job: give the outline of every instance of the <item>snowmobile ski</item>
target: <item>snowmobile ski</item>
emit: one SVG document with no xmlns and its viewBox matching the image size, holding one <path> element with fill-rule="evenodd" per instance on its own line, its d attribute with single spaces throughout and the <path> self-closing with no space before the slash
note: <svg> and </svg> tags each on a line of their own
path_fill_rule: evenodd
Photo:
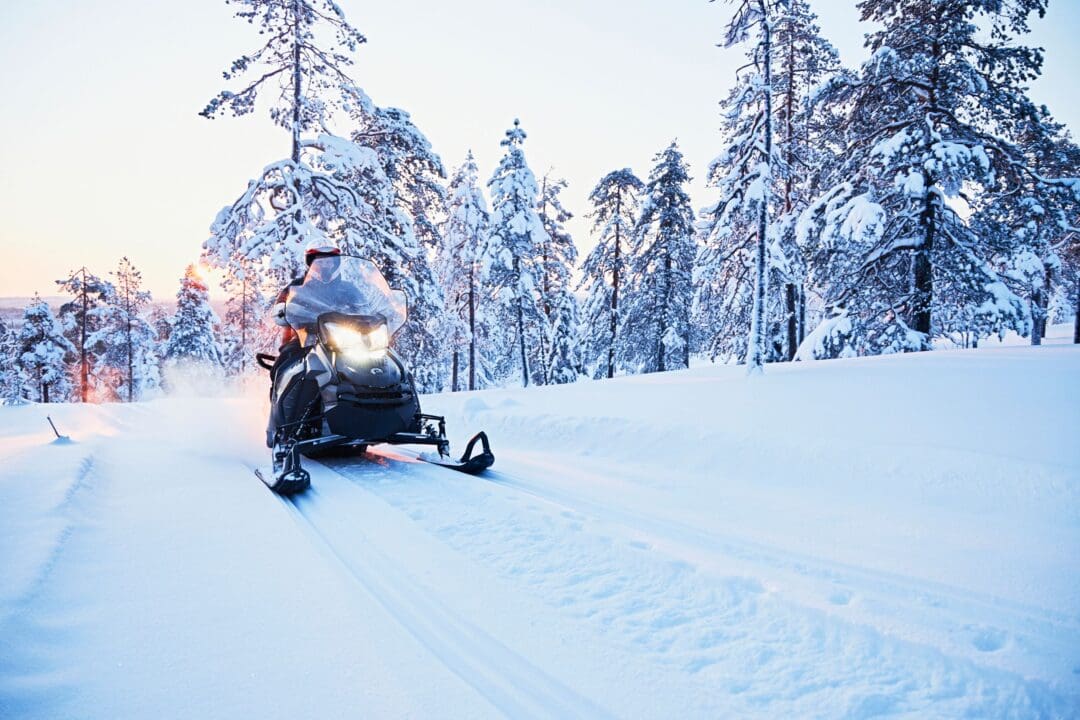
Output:
<svg viewBox="0 0 1080 720">
<path fill-rule="evenodd" d="M 269 468 L 254 468 L 255 475 L 275 493 L 284 496 L 290 496 L 307 490 L 310 486 L 310 476 L 306 470 L 300 470 L 288 475 L 278 476 Z"/>
<path fill-rule="evenodd" d="M 494 457 L 486 433 L 480 431 L 468 443 L 464 453 L 460 459 L 455 460 L 447 455 L 430 453 L 421 453 L 416 457 L 425 462 L 473 475 L 481 473 L 494 463 Z M 477 442 L 481 443 L 482 451 L 476 455 L 471 455 Z"/>
</svg>

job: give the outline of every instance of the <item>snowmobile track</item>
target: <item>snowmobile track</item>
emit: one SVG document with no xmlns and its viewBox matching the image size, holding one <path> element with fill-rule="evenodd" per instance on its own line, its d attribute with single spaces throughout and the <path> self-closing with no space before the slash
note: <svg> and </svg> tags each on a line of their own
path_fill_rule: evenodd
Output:
<svg viewBox="0 0 1080 720">
<path fill-rule="evenodd" d="M 385 503 L 381 499 L 358 486 L 354 480 L 320 463 L 311 462 L 315 488 L 302 495 L 279 498 L 313 542 L 352 579 L 359 588 L 370 595 L 411 635 L 434 655 L 447 668 L 509 718 L 611 718 L 609 713 L 561 683 L 433 597 L 430 588 L 423 587 L 413 580 L 361 530 L 354 525 L 347 534 L 333 524 L 350 508 L 335 506 L 329 516 L 328 507 L 320 503 L 318 487 L 331 483 L 348 488 L 351 501 L 358 504 Z"/>
<path fill-rule="evenodd" d="M 490 469 L 482 476 L 473 476 L 477 482 L 493 484 L 517 491 L 562 509 L 573 511 L 622 528 L 636 534 L 644 533 L 656 539 L 778 570 L 815 581 L 826 583 L 833 588 L 855 587 L 874 588 L 884 601 L 888 598 L 905 598 L 907 602 L 921 606 L 949 608 L 952 615 L 961 618 L 987 610 L 998 618 L 1010 617 L 1009 626 L 1030 630 L 1039 626 L 1047 639 L 1057 636 L 1063 626 L 1070 628 L 1073 635 L 1080 635 L 1080 623 L 1073 617 L 928 580 L 911 578 L 884 571 L 847 564 L 768 545 L 738 537 L 710 532 L 678 521 L 641 513 L 621 507 L 615 502 L 601 503 L 582 494 L 552 488 L 503 470 Z M 565 467 L 568 475 L 581 475 L 583 471 L 568 463 Z M 393 452 L 407 457 L 416 455 L 412 451 L 394 447 Z M 380 455 L 390 462 L 401 462 L 390 455 Z M 513 450 L 507 453 L 513 462 Z"/>
<path fill-rule="evenodd" d="M 643 532 L 663 540 L 727 556 L 841 586 L 875 588 L 885 597 L 904 598 L 923 604 L 956 610 L 974 607 L 991 609 L 999 618 L 1004 613 L 1011 616 L 1016 627 L 1046 626 L 1047 637 L 1052 637 L 1064 624 L 1080 635 L 1080 624 L 1073 618 L 991 596 L 964 590 L 929 580 L 914 579 L 879 570 L 869 569 L 777 548 L 739 538 L 711 533 L 674 520 L 667 520 L 625 509 L 613 503 L 602 504 L 581 495 L 545 487 L 502 471 L 489 471 L 485 481 L 513 489 L 553 505 L 590 516 L 600 521 L 618 525 L 637 533 Z"/>
</svg>

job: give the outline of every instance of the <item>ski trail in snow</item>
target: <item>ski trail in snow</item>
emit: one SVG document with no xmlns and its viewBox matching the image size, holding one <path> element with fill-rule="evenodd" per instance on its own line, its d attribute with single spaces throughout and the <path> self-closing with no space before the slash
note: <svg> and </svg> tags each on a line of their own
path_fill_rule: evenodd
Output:
<svg viewBox="0 0 1080 720">
<path fill-rule="evenodd" d="M 1059 629 L 1062 624 L 1080 632 L 1078 619 L 1043 609 L 1020 604 L 989 595 L 984 595 L 938 583 L 847 564 L 766 545 L 741 538 L 705 531 L 683 522 L 641 513 L 618 505 L 617 500 L 600 503 L 583 495 L 560 490 L 502 471 L 490 471 L 487 480 L 502 486 L 512 488 L 554 505 L 586 514 L 600 521 L 620 525 L 636 534 L 647 534 L 654 538 L 692 546 L 802 575 L 865 589 L 867 584 L 893 596 L 917 597 L 929 602 L 944 605 L 946 600 L 984 605 L 998 612 L 1008 610 L 1026 622 L 1049 622 Z"/>
<path fill-rule="evenodd" d="M 1051 717 L 1075 696 L 1068 681 L 1054 692 L 1017 667 L 1014 658 L 998 657 L 998 649 L 1043 661 L 1034 674 L 1043 678 L 1049 657 L 1060 667 L 1072 668 L 1072 623 L 1055 626 L 1042 611 L 1006 623 L 1009 633 L 981 623 L 1006 617 L 996 600 L 960 590 L 949 596 L 936 595 L 932 583 L 853 566 L 717 534 L 668 517 L 659 505 L 620 506 L 619 494 L 605 487 L 606 503 L 552 485 L 551 480 L 588 484 L 587 474 L 568 465 L 563 473 L 536 475 L 527 467 L 510 461 L 509 469 L 472 477 L 419 466 L 414 473 L 387 473 L 369 489 L 461 553 L 493 569 L 528 593 L 537 593 L 566 616 L 652 654 L 658 664 L 681 665 L 688 688 L 711 680 L 715 689 L 686 690 L 708 699 L 713 710 L 748 700 L 742 709 L 752 714 L 753 701 L 771 681 L 762 681 L 763 673 L 787 679 L 781 694 L 792 697 L 791 711 L 803 715 L 814 705 L 809 696 L 831 697 L 828 687 L 839 680 L 805 673 L 821 654 L 859 657 L 845 688 L 870 697 L 903 682 L 903 704 L 928 709 L 927 702 L 973 702 L 981 693 L 978 677 L 994 677 L 990 699 L 979 709 L 993 716 L 1033 702 Z M 780 570 L 812 581 L 812 595 L 835 605 L 830 622 L 800 589 L 778 595 L 759 582 Z M 915 641 L 881 618 L 897 610 L 920 619 Z M 376 452 L 390 471 L 409 465 L 406 451 Z M 775 652 L 776 636 L 783 637 L 784 653 Z M 855 717 L 867 709 L 857 703 L 851 707 Z M 817 672 L 846 674 L 841 666 Z M 719 574 L 705 570 L 719 562 Z"/>
<path fill-rule="evenodd" d="M 339 506 L 345 496 L 354 510 L 382 500 L 331 469 L 309 461 L 308 468 L 312 473 L 314 489 L 283 502 L 316 544 L 338 563 L 351 578 L 449 669 L 505 715 L 516 718 L 603 718 L 611 715 L 586 698 L 562 684 L 435 598 L 431 589 L 414 581 L 387 555 L 377 548 L 374 540 L 351 523 L 345 524 L 341 521 L 350 517 L 349 507 Z M 333 487 L 335 507 L 329 513 L 319 497 L 329 487 Z"/>
<path fill-rule="evenodd" d="M 585 494 L 567 491 L 542 482 L 520 467 L 522 463 L 538 466 L 540 474 L 549 477 L 556 472 L 563 477 L 572 477 L 586 484 L 596 478 L 576 465 L 546 461 L 542 468 L 528 458 L 529 453 L 500 450 L 501 457 L 514 459 L 518 466 L 513 473 L 493 469 L 473 479 L 512 489 L 566 511 L 582 514 L 592 520 L 621 527 L 627 534 L 639 538 L 644 536 L 655 542 L 685 546 L 714 555 L 720 554 L 751 563 L 826 582 L 836 591 L 830 594 L 830 604 L 842 605 L 843 588 L 858 588 L 860 595 L 869 587 L 891 598 L 901 597 L 934 607 L 980 606 L 999 614 L 1007 611 L 1018 625 L 1045 625 L 1055 634 L 1066 628 L 1080 636 L 1080 618 L 928 580 L 924 580 L 831 560 L 757 542 L 740 537 L 702 530 L 690 524 L 656 514 L 646 514 L 620 504 L 616 493 L 607 493 L 602 502 Z M 395 448 L 393 452 L 411 458 L 417 457 L 411 451 Z M 612 474 L 617 475 L 624 468 L 612 468 Z"/>
<path fill-rule="evenodd" d="M 662 512 L 642 513 L 620 504 L 618 494 L 608 493 L 602 503 L 582 493 L 555 488 L 536 479 L 520 465 L 513 473 L 490 471 L 487 480 L 599 522 L 621 527 L 621 533 L 636 543 L 645 538 L 651 546 L 662 546 L 679 556 L 723 556 L 750 564 L 754 575 L 763 581 L 761 569 L 777 570 L 798 585 L 810 581 L 811 591 L 798 593 L 800 604 L 811 598 L 820 598 L 811 606 L 844 617 L 854 597 L 859 603 L 858 620 L 879 626 L 884 615 L 916 609 L 923 619 L 921 628 L 908 628 L 902 635 L 971 657 L 971 649 L 984 656 L 1010 644 L 1014 651 L 1031 659 L 1056 657 L 1060 675 L 1065 676 L 1076 648 L 1080 646 L 1080 618 L 928 580 L 852 565 L 701 528 L 663 516 Z M 559 464 L 556 469 L 587 484 L 591 476 L 577 467 Z M 547 476 L 552 475 L 552 468 L 546 464 L 540 470 Z M 504 457 L 513 457 L 517 454 L 503 452 Z M 886 626 L 881 632 L 892 633 Z"/>
</svg>

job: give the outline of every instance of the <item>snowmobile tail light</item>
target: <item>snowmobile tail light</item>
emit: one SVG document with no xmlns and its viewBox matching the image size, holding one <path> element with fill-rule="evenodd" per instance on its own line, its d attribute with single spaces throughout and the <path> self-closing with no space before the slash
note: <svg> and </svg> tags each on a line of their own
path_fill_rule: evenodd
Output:
<svg viewBox="0 0 1080 720">
<path fill-rule="evenodd" d="M 323 326 L 328 344 L 335 350 L 350 360 L 357 361 L 367 361 L 381 359 L 385 355 L 389 342 L 389 338 L 386 326 L 383 322 L 371 327 L 363 327 L 343 322 L 326 322 Z"/>
</svg>

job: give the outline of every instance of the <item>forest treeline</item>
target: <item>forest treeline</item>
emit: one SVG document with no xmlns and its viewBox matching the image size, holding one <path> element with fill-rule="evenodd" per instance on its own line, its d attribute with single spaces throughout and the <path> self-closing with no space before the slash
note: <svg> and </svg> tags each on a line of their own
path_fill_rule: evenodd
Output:
<svg viewBox="0 0 1080 720">
<path fill-rule="evenodd" d="M 718 6 L 718 44 L 746 58 L 721 106 L 717 156 L 706 165 L 711 204 L 696 212 L 688 195 L 689 168 L 675 141 L 658 151 L 646 177 L 620 167 L 599 178 L 584 208 L 592 228 L 584 258 L 567 229 L 566 181 L 551 171 L 537 178 L 526 159 L 526 133 L 517 119 L 505 133 L 499 165 L 483 174 L 470 153 L 450 173 L 407 111 L 376 105 L 349 74 L 364 37 L 330 0 L 234 0 L 238 17 L 257 27 L 262 46 L 235 59 L 223 76 L 228 85 L 203 108 L 205 118 L 246 114 L 264 106 L 287 138 L 288 155 L 267 164 L 214 220 L 201 261 L 224 272 L 227 312 L 219 319 L 210 308 L 206 283 L 193 266 L 185 273 L 172 317 L 152 308 L 138 272 L 125 258 L 107 279 L 82 269 L 58 283 L 72 297 L 56 313 L 41 300 L 30 303 L 18 328 L 0 328 L 0 391 L 8 400 L 133 400 L 160 386 L 169 366 L 195 366 L 222 375 L 252 372 L 254 352 L 274 350 L 277 334 L 266 313 L 279 288 L 302 274 L 304 249 L 325 244 L 372 260 L 408 299 L 409 321 L 394 340 L 425 391 L 472 389 L 509 384 L 540 385 L 688 367 L 693 353 L 760 372 L 765 363 L 927 350 L 937 344 L 967 347 L 1012 330 L 1039 344 L 1049 322 L 1072 320 L 1080 343 L 1080 153 L 1067 128 L 1029 97 L 1028 85 L 1041 74 L 1043 51 L 1024 45 L 1030 17 L 1045 15 L 1048 0 L 862 0 L 869 60 L 848 68 L 820 31 L 808 0 L 731 0 Z"/>
</svg>

